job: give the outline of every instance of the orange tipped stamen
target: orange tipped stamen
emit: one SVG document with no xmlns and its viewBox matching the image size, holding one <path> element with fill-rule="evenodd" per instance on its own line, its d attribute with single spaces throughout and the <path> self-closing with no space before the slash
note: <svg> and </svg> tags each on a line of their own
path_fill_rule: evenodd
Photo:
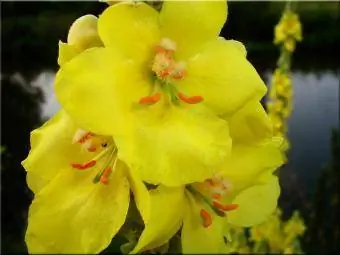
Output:
<svg viewBox="0 0 340 255">
<path fill-rule="evenodd" d="M 71 164 L 73 168 L 80 170 L 84 170 L 92 167 L 96 164 L 96 161 L 95 160 L 91 160 L 83 164 L 75 163 L 73 163 Z"/>
<path fill-rule="evenodd" d="M 83 134 L 85 135 L 81 137 L 78 141 L 78 143 L 83 144 L 84 143 L 92 137 L 94 135 L 90 132 L 85 133 L 87 134 Z"/>
<path fill-rule="evenodd" d="M 236 204 L 230 204 L 224 205 L 219 202 L 215 201 L 213 201 L 213 205 L 218 208 L 224 211 L 230 211 L 234 210 L 238 208 L 238 205 Z"/>
<path fill-rule="evenodd" d="M 189 104 L 193 104 L 200 103 L 202 100 L 203 102 L 203 97 L 199 96 L 197 96 L 189 97 L 185 95 L 182 93 L 178 93 L 178 97 L 184 102 Z"/>
<path fill-rule="evenodd" d="M 157 103 L 160 99 L 161 97 L 161 93 L 157 93 L 152 96 L 150 96 L 144 97 L 139 100 L 139 104 L 153 104 Z"/>
<path fill-rule="evenodd" d="M 206 210 L 202 209 L 201 208 L 200 215 L 203 221 L 203 225 L 205 228 L 209 227 L 212 223 L 212 218 L 211 216 Z"/>
<path fill-rule="evenodd" d="M 211 196 L 215 199 L 220 199 L 221 198 L 221 194 L 217 193 L 216 193 Z"/>
<path fill-rule="evenodd" d="M 108 184 L 109 179 L 109 175 L 110 175 L 112 171 L 110 167 L 107 167 L 104 171 L 101 177 L 100 178 L 100 182 L 104 184 Z"/>
<path fill-rule="evenodd" d="M 156 45 L 155 50 L 157 53 L 165 54 L 169 54 L 170 55 L 174 53 L 174 50 L 164 48 L 164 47 L 160 45 Z"/>
<path fill-rule="evenodd" d="M 87 149 L 89 150 L 88 151 L 90 152 L 94 152 L 98 149 L 95 147 L 91 147 Z"/>
</svg>

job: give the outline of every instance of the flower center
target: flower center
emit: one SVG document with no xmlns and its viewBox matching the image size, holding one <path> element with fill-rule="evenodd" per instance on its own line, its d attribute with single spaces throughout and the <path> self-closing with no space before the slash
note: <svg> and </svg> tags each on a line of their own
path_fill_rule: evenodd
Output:
<svg viewBox="0 0 340 255">
<path fill-rule="evenodd" d="M 96 154 L 93 158 L 88 161 L 84 163 L 71 163 L 71 165 L 74 169 L 81 170 L 85 170 L 93 168 L 96 166 L 98 166 L 99 171 L 93 179 L 93 183 L 97 183 L 108 184 L 110 176 L 111 176 L 115 169 L 117 161 L 117 149 L 112 138 L 105 136 L 100 136 L 82 129 L 78 129 L 75 134 L 73 138 L 73 143 L 77 143 L 81 146 L 83 150 Z"/>
<path fill-rule="evenodd" d="M 195 196 L 201 199 L 205 203 L 209 206 L 216 215 L 220 217 L 225 217 L 227 212 L 234 210 L 238 208 L 238 204 L 226 204 L 222 202 L 222 199 L 231 192 L 231 187 L 232 189 L 231 183 L 224 179 L 223 177 L 216 175 L 214 178 L 208 179 L 202 183 L 197 183 L 187 186 L 187 189 Z M 200 209 L 200 216 L 202 219 L 202 224 L 205 228 L 209 227 L 212 223 L 212 216 L 207 209 Z"/>
<path fill-rule="evenodd" d="M 175 85 L 176 81 L 184 79 L 187 74 L 186 69 L 186 63 L 183 61 L 176 61 L 174 56 L 176 49 L 176 43 L 171 40 L 167 38 L 163 38 L 157 46 L 155 50 L 156 54 L 151 65 L 151 69 L 153 73 L 155 78 L 154 83 L 154 91 L 148 96 L 144 97 L 139 100 L 139 104 L 150 105 L 157 103 L 161 98 L 162 94 L 165 94 L 166 98 L 177 106 L 181 102 L 189 104 L 195 104 L 200 102 L 204 99 L 200 96 L 188 96 L 178 91 Z"/>
</svg>

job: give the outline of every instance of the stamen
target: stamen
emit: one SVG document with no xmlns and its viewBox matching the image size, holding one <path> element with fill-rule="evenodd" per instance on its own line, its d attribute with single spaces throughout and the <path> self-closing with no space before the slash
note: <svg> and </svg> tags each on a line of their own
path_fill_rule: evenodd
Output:
<svg viewBox="0 0 340 255">
<path fill-rule="evenodd" d="M 98 149 L 95 147 L 91 147 L 87 149 L 89 150 L 88 151 L 90 152 L 94 152 Z"/>
<path fill-rule="evenodd" d="M 92 167 L 96 165 L 97 161 L 103 157 L 109 151 L 114 147 L 114 145 L 110 145 L 110 146 L 103 150 L 96 156 L 91 160 L 87 162 L 83 163 L 71 163 L 71 166 L 76 169 L 80 170 L 84 170 Z"/>
<path fill-rule="evenodd" d="M 179 98 L 184 102 L 189 104 L 193 104 L 200 103 L 202 100 L 203 102 L 203 97 L 199 96 L 198 96 L 189 97 L 185 95 L 184 94 L 179 92 L 178 95 Z"/>
<path fill-rule="evenodd" d="M 112 169 L 109 167 L 107 167 L 104 171 L 101 177 L 100 178 L 100 182 L 106 185 L 108 184 L 109 180 L 109 176 L 112 172 Z"/>
<path fill-rule="evenodd" d="M 224 211 L 230 211 L 234 210 L 238 208 L 238 205 L 236 204 L 227 204 L 225 205 L 217 201 L 213 201 L 213 205 L 218 208 Z"/>
<path fill-rule="evenodd" d="M 171 78 L 176 79 L 174 80 L 179 80 L 183 78 L 184 77 L 186 73 L 185 69 L 186 65 L 186 63 L 182 61 L 176 63 L 175 64 L 172 71 L 171 72 Z"/>
<path fill-rule="evenodd" d="M 201 217 L 203 221 L 203 223 L 202 223 L 205 228 L 209 227 L 212 223 L 212 218 L 210 214 L 204 209 L 201 209 L 200 214 Z"/>
<path fill-rule="evenodd" d="M 103 165 L 107 166 L 94 177 L 93 182 L 95 184 L 99 182 L 106 184 L 108 183 L 108 178 L 109 176 L 115 169 L 118 158 L 113 156 L 116 152 L 114 149 L 109 157 L 109 161 L 105 164 Z M 112 166 L 112 167 L 109 166 L 113 165 Z M 113 162 L 111 161 L 114 160 Z"/>
<path fill-rule="evenodd" d="M 78 143 L 82 144 L 93 136 L 94 135 L 90 132 L 82 129 L 78 129 L 74 135 L 73 139 L 73 143 Z"/>
<path fill-rule="evenodd" d="M 221 198 L 221 194 L 217 193 L 214 193 L 212 196 L 212 198 L 216 199 L 220 199 Z"/>
<path fill-rule="evenodd" d="M 77 163 L 73 163 L 71 164 L 73 168 L 80 170 L 84 170 L 92 167 L 96 165 L 96 160 L 91 160 L 87 162 L 82 164 Z"/>
<path fill-rule="evenodd" d="M 148 96 L 144 97 L 139 100 L 139 104 L 147 104 L 149 105 L 157 103 L 160 99 L 161 97 L 161 93 L 157 93 L 152 96 Z"/>
</svg>

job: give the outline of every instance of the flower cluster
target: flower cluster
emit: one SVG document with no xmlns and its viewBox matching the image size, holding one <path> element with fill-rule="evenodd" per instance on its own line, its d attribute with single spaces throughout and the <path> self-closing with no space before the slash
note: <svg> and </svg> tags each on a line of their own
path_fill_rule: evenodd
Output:
<svg viewBox="0 0 340 255">
<path fill-rule="evenodd" d="M 181 232 L 181 245 L 183 253 L 217 253 L 226 251 L 225 237 L 229 232 L 230 225 L 241 226 L 251 226 L 261 223 L 275 210 L 280 190 L 278 179 L 274 172 L 283 162 L 282 139 L 273 135 L 272 122 L 259 102 L 266 92 L 266 87 L 254 68 L 247 60 L 245 47 L 239 42 L 218 37 L 219 33 L 227 18 L 227 5 L 225 1 L 164 1 L 160 12 L 142 2 L 137 3 L 124 1 L 110 6 L 98 17 L 85 15 L 74 22 L 70 29 L 67 42 L 59 42 L 59 68 L 55 83 L 55 91 L 62 108 L 53 118 L 31 133 L 31 150 L 23 165 L 27 172 L 27 182 L 35 196 L 29 211 L 28 227 L 26 233 L 26 242 L 30 253 L 97 253 L 105 249 L 124 224 L 129 221 L 128 210 L 130 203 L 135 204 L 142 219 L 143 229 L 136 244 L 126 246 L 134 253 L 151 250 L 164 245 L 177 233 Z"/>
<path fill-rule="evenodd" d="M 267 221 L 259 225 L 249 228 L 250 234 L 248 238 L 244 228 L 233 228 L 230 237 L 231 241 L 229 245 L 230 252 L 241 254 L 248 253 L 261 253 L 292 254 L 301 254 L 302 251 L 299 238 L 302 237 L 306 229 L 303 221 L 300 216 L 298 211 L 295 211 L 289 220 L 285 221 L 281 220 L 281 212 L 278 208 L 275 213 L 269 217 Z"/>
<path fill-rule="evenodd" d="M 287 8 L 283 14 L 278 24 L 276 25 L 275 30 L 275 34 L 274 43 L 277 44 L 283 44 L 284 47 L 287 51 L 292 52 L 295 50 L 296 41 L 300 42 L 302 39 L 302 29 L 298 14 L 294 13 L 290 8 Z"/>
<path fill-rule="evenodd" d="M 297 14 L 292 11 L 288 1 L 288 4 L 285 9 L 279 23 L 275 28 L 275 36 L 274 43 L 279 44 L 281 48 L 281 52 L 277 67 L 273 74 L 271 88 L 267 105 L 269 115 L 273 122 L 274 126 L 274 134 L 285 138 L 285 146 L 287 150 L 289 147 L 289 142 L 286 136 L 287 130 L 286 121 L 289 117 L 293 108 L 293 100 L 292 102 L 293 93 L 292 82 L 290 70 L 291 66 L 291 57 L 295 47 L 296 41 L 301 41 L 302 39 L 301 25 Z"/>
</svg>

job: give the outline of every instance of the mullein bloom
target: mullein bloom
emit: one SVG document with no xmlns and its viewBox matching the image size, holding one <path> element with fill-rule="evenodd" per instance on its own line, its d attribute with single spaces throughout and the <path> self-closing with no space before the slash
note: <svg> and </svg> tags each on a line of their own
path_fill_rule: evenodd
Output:
<svg viewBox="0 0 340 255">
<path fill-rule="evenodd" d="M 124 163 L 117 158 L 117 149 L 112 136 L 101 136 L 79 128 L 65 111 L 61 110 L 53 118 L 31 133 L 31 150 L 26 160 L 22 163 L 27 172 L 27 183 L 35 196 L 29 211 L 28 226 L 25 239 L 29 253 L 95 253 L 99 252 L 108 246 L 112 238 L 118 231 L 124 222 L 130 202 L 130 188 L 133 192 L 135 202 L 145 222 L 149 213 L 149 194 L 143 183 L 133 175 Z M 78 52 L 98 43 L 98 38 L 92 28 L 96 18 L 90 15 L 86 15 L 75 21 L 71 27 L 68 38 L 69 45 L 59 45 L 59 60 L 64 64 Z M 76 47 L 78 51 L 68 51 L 64 49 Z"/>
<path fill-rule="evenodd" d="M 255 70 L 245 57 L 242 44 L 238 42 L 217 37 L 227 17 L 227 6 L 225 1 L 165 1 L 160 13 L 145 3 L 119 3 L 108 7 L 98 19 L 98 33 L 105 47 L 89 49 L 61 67 L 56 79 L 56 95 L 61 104 L 80 126 L 92 132 L 103 135 L 114 135 L 119 157 L 144 180 L 153 184 L 163 184 L 173 186 L 198 181 L 203 181 L 213 175 L 225 159 L 230 155 L 231 145 L 227 122 L 217 116 L 221 114 L 231 114 L 251 100 L 259 100 L 266 93 L 266 87 Z"/>
<path fill-rule="evenodd" d="M 23 165 L 27 172 L 27 181 L 28 185 L 35 195 L 29 210 L 28 226 L 25 239 L 29 253 L 97 253 L 106 248 L 125 221 L 130 201 L 130 188 L 133 192 L 134 199 L 143 218 L 146 223 L 149 212 L 149 194 L 142 181 L 135 177 L 125 164 L 117 158 L 117 149 L 112 137 L 99 135 L 80 129 L 65 112 L 62 110 L 41 127 L 33 131 L 31 135 L 31 150 Z"/>
<path fill-rule="evenodd" d="M 138 243 L 132 253 L 148 250 L 163 245 L 182 227 L 181 231 L 182 253 L 224 253 L 230 251 L 230 247 L 226 246 L 225 240 L 228 236 L 228 230 L 230 226 L 242 226 L 247 227 L 261 223 L 275 210 L 280 190 L 277 177 L 272 172 L 283 163 L 283 156 L 280 148 L 281 139 L 272 136 L 271 122 L 260 104 L 255 101 L 249 103 L 233 115 L 226 118 L 230 126 L 230 130 L 234 143 L 231 155 L 226 161 L 218 173 L 203 182 L 197 182 L 178 187 L 166 187 L 161 185 L 151 191 L 151 202 L 150 217 L 141 235 Z"/>
<path fill-rule="evenodd" d="M 295 48 L 296 41 L 301 41 L 302 39 L 302 29 L 301 24 L 299 20 L 299 16 L 291 10 L 287 9 L 283 14 L 279 23 L 276 25 L 275 30 L 275 35 L 274 42 L 275 44 L 279 44 L 283 43 L 284 47 L 290 52 L 294 52 Z"/>
<path fill-rule="evenodd" d="M 293 108 L 293 104 L 292 100 L 293 92 L 292 82 L 290 70 L 291 66 L 291 56 L 295 48 L 296 41 L 302 41 L 302 30 L 298 15 L 292 11 L 292 10 L 288 1 L 281 18 L 275 29 L 275 34 L 274 43 L 280 46 L 281 52 L 280 57 L 278 61 L 277 68 L 274 72 L 272 80 L 272 83 L 267 104 L 269 116 L 272 118 L 274 125 L 274 134 L 285 137 L 285 149 L 288 150 L 290 146 L 288 139 L 286 136 L 287 130 L 286 122 L 291 114 Z"/>
<path fill-rule="evenodd" d="M 248 253 L 252 253 L 254 254 L 259 253 L 294 254 L 302 253 L 300 245 L 299 239 L 303 234 L 306 229 L 302 219 L 300 217 L 298 212 L 294 212 L 292 217 L 286 221 L 281 220 L 281 212 L 278 208 L 266 221 L 259 225 L 254 226 L 250 228 L 250 236 L 247 241 L 247 238 L 243 228 L 232 227 L 231 236 L 231 242 L 228 244 L 234 253 L 242 254 L 242 250 L 248 249 Z"/>
</svg>

